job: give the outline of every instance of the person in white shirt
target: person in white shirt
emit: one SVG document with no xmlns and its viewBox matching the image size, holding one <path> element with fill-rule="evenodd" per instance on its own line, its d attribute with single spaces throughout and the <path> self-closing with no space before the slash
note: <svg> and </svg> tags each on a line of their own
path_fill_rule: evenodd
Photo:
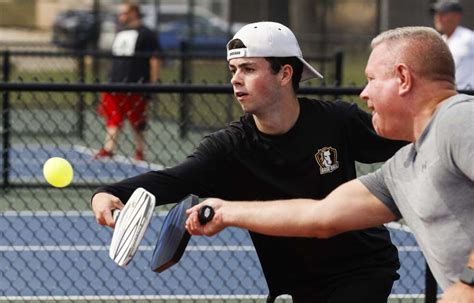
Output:
<svg viewBox="0 0 474 303">
<path fill-rule="evenodd" d="M 463 10 L 458 1 L 448 0 L 440 0 L 433 5 L 434 19 L 434 25 L 437 31 L 442 33 L 443 38 L 447 43 L 455 61 L 456 72 L 455 76 L 457 89 L 461 90 L 466 89 L 470 90 L 474 89 L 474 32 L 467 28 L 460 26 L 463 14 Z"/>
</svg>

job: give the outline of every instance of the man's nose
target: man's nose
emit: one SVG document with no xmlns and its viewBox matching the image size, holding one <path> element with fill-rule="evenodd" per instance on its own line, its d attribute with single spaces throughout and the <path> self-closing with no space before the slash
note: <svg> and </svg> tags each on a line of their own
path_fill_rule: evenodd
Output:
<svg viewBox="0 0 474 303">
<path fill-rule="evenodd" d="M 368 102 L 369 96 L 368 98 L 367 88 L 368 86 L 366 85 L 362 91 L 359 96 L 360 96 L 360 97 L 363 101 Z"/>
<path fill-rule="evenodd" d="M 242 80 L 240 76 L 240 73 L 237 71 L 236 70 L 232 76 L 231 81 L 230 81 L 233 86 L 242 84 Z"/>
</svg>

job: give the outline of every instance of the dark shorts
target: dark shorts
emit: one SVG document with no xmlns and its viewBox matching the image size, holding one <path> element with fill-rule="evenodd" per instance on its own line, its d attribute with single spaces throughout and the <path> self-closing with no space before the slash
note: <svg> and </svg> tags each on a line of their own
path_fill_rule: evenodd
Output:
<svg viewBox="0 0 474 303">
<path fill-rule="evenodd" d="M 139 130 L 143 130 L 146 124 L 146 118 L 145 113 L 147 105 L 147 101 L 145 99 L 143 94 L 112 93 L 103 93 L 101 103 L 98 108 L 98 111 L 105 119 L 107 127 L 121 127 L 125 119 L 127 118 L 134 129 Z"/>
</svg>

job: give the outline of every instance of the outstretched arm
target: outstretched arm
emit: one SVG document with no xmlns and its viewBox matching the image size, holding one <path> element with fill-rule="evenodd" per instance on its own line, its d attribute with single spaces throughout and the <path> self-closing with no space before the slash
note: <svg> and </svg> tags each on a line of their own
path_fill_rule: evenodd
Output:
<svg viewBox="0 0 474 303">
<path fill-rule="evenodd" d="M 373 195 L 368 190 L 360 181 L 356 179 L 341 185 L 323 200 L 299 199 L 272 201 L 257 201 L 251 202 L 239 201 L 231 202 L 213 198 L 206 200 L 202 203 L 188 210 L 189 217 L 186 223 L 187 230 L 194 235 L 214 235 L 226 227 L 233 226 L 264 234 L 278 236 L 297 236 L 327 238 L 347 231 L 367 228 L 395 220 L 396 216 L 379 200 Z M 204 205 L 209 205 L 214 208 L 215 214 L 212 221 L 203 226 L 198 223 L 198 210 Z"/>
</svg>

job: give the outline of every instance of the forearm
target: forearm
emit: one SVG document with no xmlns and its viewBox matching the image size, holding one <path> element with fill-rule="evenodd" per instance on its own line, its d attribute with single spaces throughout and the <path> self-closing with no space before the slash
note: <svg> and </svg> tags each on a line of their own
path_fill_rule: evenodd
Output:
<svg viewBox="0 0 474 303">
<path fill-rule="evenodd" d="M 307 199 L 295 199 L 291 200 L 286 200 L 267 202 L 263 201 L 257 202 L 245 202 L 235 201 L 226 203 L 221 212 L 222 217 L 222 221 L 225 226 L 234 226 L 265 234 L 277 236 L 294 236 L 317 237 L 326 237 L 328 233 L 325 229 L 323 219 L 323 215 L 318 216 L 318 205 L 319 201 Z"/>
<path fill-rule="evenodd" d="M 381 202 L 367 190 L 365 186 L 358 180 L 353 180 L 340 186 L 326 198 L 320 201 L 308 199 L 298 199 L 267 202 L 227 202 L 218 210 L 222 215 L 222 222 L 224 226 L 235 226 L 247 229 L 259 233 L 278 236 L 297 236 L 327 238 L 348 231 L 362 229 L 379 225 L 396 219 L 395 215 Z"/>
<path fill-rule="evenodd" d="M 187 194 L 186 188 L 181 180 L 178 176 L 172 176 L 164 171 L 152 171 L 125 179 L 118 182 L 102 186 L 97 189 L 95 193 L 104 192 L 109 193 L 117 197 L 125 203 L 129 198 L 137 187 L 142 187 L 153 194 L 157 200 L 157 204 L 162 205 L 160 204 L 174 203 Z"/>
<path fill-rule="evenodd" d="M 142 187 L 153 194 L 156 198 L 157 205 L 176 203 L 187 195 L 191 193 L 201 197 L 206 197 L 215 195 L 214 190 L 219 187 L 217 176 L 223 175 L 210 168 L 213 164 L 206 160 L 205 157 L 194 154 L 181 163 L 173 167 L 155 171 L 151 171 L 108 185 L 99 188 L 96 192 L 108 192 L 118 197 L 123 201 L 127 201 L 130 196 L 137 187 Z"/>
<path fill-rule="evenodd" d="M 152 57 L 150 60 L 150 82 L 153 83 L 157 82 L 159 78 L 161 63 L 159 59 L 155 57 Z"/>
</svg>

